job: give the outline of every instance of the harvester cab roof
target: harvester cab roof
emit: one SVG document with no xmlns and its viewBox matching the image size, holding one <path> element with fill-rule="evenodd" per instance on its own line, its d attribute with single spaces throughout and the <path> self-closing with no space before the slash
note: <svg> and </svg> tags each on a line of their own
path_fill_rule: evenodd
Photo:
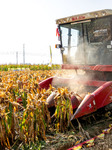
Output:
<svg viewBox="0 0 112 150">
<path fill-rule="evenodd" d="M 104 10 L 96 11 L 72 16 L 56 20 L 56 23 L 58 26 L 57 30 L 56 30 L 60 44 L 56 46 L 59 47 L 61 51 L 63 63 L 65 64 L 84 65 L 93 65 L 91 66 L 100 65 L 112 65 L 112 10 L 106 9 Z"/>
</svg>

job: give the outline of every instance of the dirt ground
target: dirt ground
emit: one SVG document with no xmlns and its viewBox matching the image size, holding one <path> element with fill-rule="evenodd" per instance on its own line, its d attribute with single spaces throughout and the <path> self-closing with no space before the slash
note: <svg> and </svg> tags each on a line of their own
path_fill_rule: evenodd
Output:
<svg viewBox="0 0 112 150">
<path fill-rule="evenodd" d="M 109 128 L 109 124 L 112 124 L 112 118 L 108 118 L 110 119 L 102 120 L 100 121 L 95 124 L 86 126 L 87 127 L 83 128 L 84 132 L 78 129 L 76 130 L 72 129 L 66 133 L 56 133 L 58 134 L 51 132 L 54 134 L 50 135 L 47 135 L 47 139 L 46 144 L 42 145 L 42 150 L 66 150 L 78 144 L 83 142 L 84 141 L 94 137 L 102 133 L 102 130 Z M 96 138 L 94 142 L 94 146 L 87 148 L 85 144 L 81 149 L 84 150 L 112 150 L 112 129 L 109 134 L 105 134 L 104 138 L 102 139 Z"/>
</svg>

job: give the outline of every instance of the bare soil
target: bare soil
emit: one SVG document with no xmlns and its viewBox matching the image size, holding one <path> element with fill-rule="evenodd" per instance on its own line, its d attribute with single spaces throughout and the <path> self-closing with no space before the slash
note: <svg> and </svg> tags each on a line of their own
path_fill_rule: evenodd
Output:
<svg viewBox="0 0 112 150">
<path fill-rule="evenodd" d="M 99 121 L 95 124 L 86 126 L 87 127 L 83 128 L 84 132 L 78 129 L 78 130 L 71 129 L 71 130 L 65 133 L 55 133 L 55 131 L 53 131 L 51 132 L 54 134 L 50 135 L 48 133 L 46 142 L 43 146 L 42 144 L 42 150 L 67 150 L 67 149 L 72 147 L 80 143 L 81 143 L 86 140 L 90 138 L 88 137 L 92 138 L 102 133 L 102 130 L 109 128 L 109 124 L 112 124 L 112 118 L 107 118 L 109 119 Z M 84 145 L 82 148 L 82 150 L 112 150 L 112 129 L 111 132 L 109 134 L 105 134 L 104 139 L 100 139 L 96 138 L 94 143 L 96 144 L 92 147 L 88 148 Z M 88 135 L 89 137 L 86 136 Z"/>
</svg>

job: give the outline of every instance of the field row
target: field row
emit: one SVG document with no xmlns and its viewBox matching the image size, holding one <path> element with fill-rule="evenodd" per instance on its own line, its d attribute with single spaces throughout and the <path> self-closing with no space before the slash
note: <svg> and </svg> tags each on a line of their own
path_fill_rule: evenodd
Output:
<svg viewBox="0 0 112 150">
<path fill-rule="evenodd" d="M 18 143 L 28 143 L 37 141 L 42 140 L 46 140 L 46 132 L 50 132 L 50 128 L 57 132 L 62 131 L 68 130 L 67 129 L 70 125 L 70 118 L 73 113 L 72 111 L 72 107 L 70 97 L 71 99 L 71 94 L 72 93 L 68 92 L 67 88 L 59 87 L 61 88 L 57 88 L 50 86 L 51 87 L 47 90 L 43 89 L 40 90 L 38 83 L 43 80 L 47 78 L 55 75 L 59 75 L 60 76 L 62 72 L 54 70 L 50 71 L 46 70 L 44 71 L 40 70 L 38 71 L 25 70 L 21 71 L 1 71 L 0 74 L 0 134 L 0 146 L 3 148 L 7 147 L 9 149 L 13 148 Z M 53 91 L 57 92 L 56 93 L 55 100 L 55 112 L 53 118 L 54 119 L 51 119 L 51 115 L 48 109 L 47 105 L 46 100 Z"/>
<path fill-rule="evenodd" d="M 28 69 L 37 71 L 35 70 L 47 70 L 60 69 L 60 65 L 54 64 L 50 65 L 46 65 L 40 64 L 42 65 L 38 64 L 40 65 L 24 65 L 20 64 L 22 65 L 0 65 L 0 71 L 4 71 L 15 70 L 23 70 L 27 68 Z"/>
</svg>

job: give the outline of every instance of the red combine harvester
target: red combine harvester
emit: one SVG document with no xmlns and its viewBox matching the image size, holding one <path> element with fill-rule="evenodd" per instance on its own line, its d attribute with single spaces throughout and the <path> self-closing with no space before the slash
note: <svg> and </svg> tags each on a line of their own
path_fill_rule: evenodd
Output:
<svg viewBox="0 0 112 150">
<path fill-rule="evenodd" d="M 50 84 L 51 84 L 52 86 L 54 78 L 58 83 L 62 84 L 66 84 L 65 85 L 70 82 L 75 83 L 81 84 L 88 87 L 95 87 L 95 91 L 94 91 L 90 94 L 86 95 L 84 99 L 83 99 L 80 103 L 76 97 L 73 103 L 73 108 L 75 108 L 75 111 L 71 119 L 79 118 L 83 116 L 88 115 L 101 109 L 101 108 L 105 108 L 108 112 L 112 110 L 112 10 L 103 10 L 87 13 L 72 16 L 56 20 L 56 23 L 58 26 L 56 33 L 58 37 L 60 43 L 56 45 L 56 48 L 60 48 L 63 63 L 62 65 L 62 69 L 75 69 L 77 73 L 79 69 L 80 70 L 83 70 L 85 73 L 89 78 L 89 80 L 88 80 L 84 78 L 80 79 L 70 78 L 66 78 L 52 77 L 45 80 L 39 83 L 40 87 L 40 88 L 44 88 L 48 89 Z"/>
</svg>

